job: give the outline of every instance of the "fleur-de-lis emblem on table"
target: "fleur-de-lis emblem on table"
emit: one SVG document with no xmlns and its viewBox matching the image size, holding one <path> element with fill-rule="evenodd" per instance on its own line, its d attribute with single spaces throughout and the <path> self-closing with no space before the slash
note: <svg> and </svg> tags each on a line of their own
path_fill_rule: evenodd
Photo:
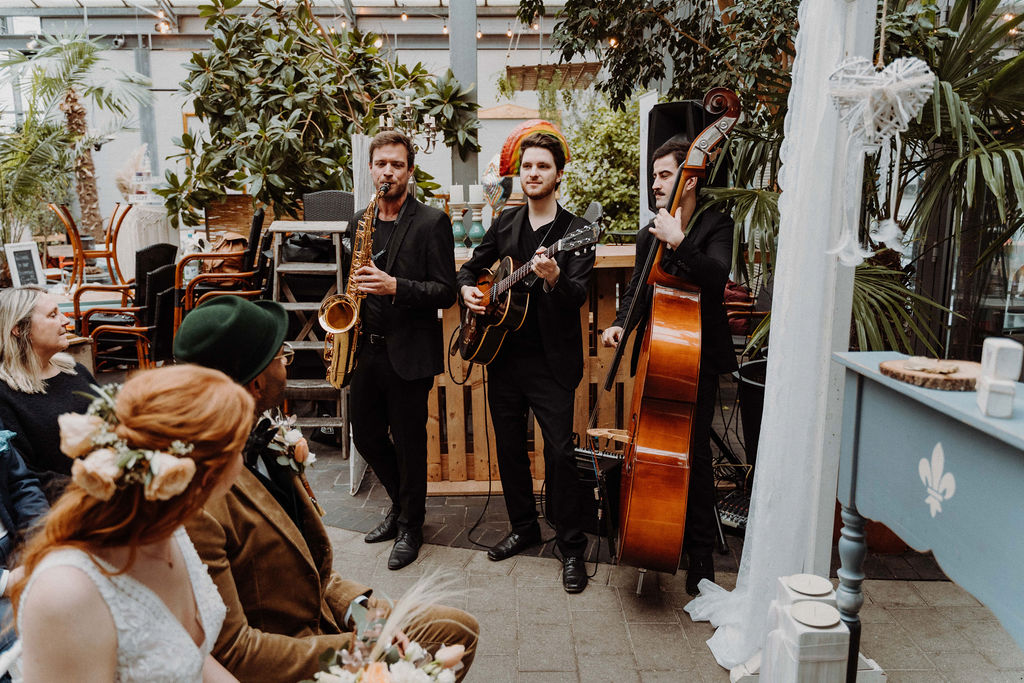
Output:
<svg viewBox="0 0 1024 683">
<path fill-rule="evenodd" d="M 941 510 L 941 501 L 950 499 L 955 493 L 956 485 L 954 475 L 948 472 L 944 473 L 944 454 L 941 443 L 936 443 L 930 460 L 923 458 L 919 461 L 919 476 L 927 488 L 927 495 L 924 501 L 929 504 L 931 515 L 933 519 Z"/>
</svg>

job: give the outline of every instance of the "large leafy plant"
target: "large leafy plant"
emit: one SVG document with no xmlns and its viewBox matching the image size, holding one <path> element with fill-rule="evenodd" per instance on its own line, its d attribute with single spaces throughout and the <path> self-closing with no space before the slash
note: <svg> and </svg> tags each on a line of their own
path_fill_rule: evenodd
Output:
<svg viewBox="0 0 1024 683">
<path fill-rule="evenodd" d="M 95 236 L 102 235 L 103 223 L 99 207 L 95 168 L 92 157 L 93 145 L 109 139 L 124 127 L 138 105 L 150 103 L 149 79 L 135 72 L 118 70 L 108 65 L 99 55 L 104 45 L 84 35 L 40 37 L 38 50 L 32 54 L 9 50 L 0 57 L 0 71 L 3 81 L 20 84 L 23 96 L 28 102 L 24 126 L 9 139 L 4 152 L 6 162 L 19 178 L 9 178 L 6 183 L 10 189 L 26 182 L 44 190 L 49 183 L 41 179 L 31 178 L 26 174 L 46 168 L 45 177 L 54 179 L 58 191 L 63 181 L 55 178 L 65 172 L 63 152 L 59 153 L 55 146 L 61 144 L 72 153 L 74 179 L 81 212 L 81 227 Z M 89 130 L 86 107 L 90 103 L 99 109 L 115 114 L 115 118 L 105 131 Z M 30 196 L 48 201 L 64 201 L 63 193 L 38 193 Z M 19 157 L 33 165 L 24 168 L 15 167 Z M 55 126 L 61 124 L 64 132 L 58 132 Z"/>
<path fill-rule="evenodd" d="M 565 128 L 574 160 L 567 166 L 563 181 L 567 195 L 567 207 L 581 215 L 592 200 L 601 202 L 606 218 L 606 235 L 635 234 L 639 200 L 637 189 L 637 179 L 639 171 L 639 118 L 637 101 L 632 101 L 622 110 L 613 110 L 603 95 L 592 93 L 574 99 L 569 111 Z"/>
<path fill-rule="evenodd" d="M 168 171 L 165 187 L 158 189 L 172 218 L 193 226 L 201 221 L 203 208 L 233 191 L 248 192 L 257 201 L 273 206 L 275 215 L 296 214 L 303 192 L 351 188 L 351 136 L 356 133 L 373 134 L 378 130 L 379 117 L 409 102 L 419 122 L 433 115 L 446 143 L 463 155 L 479 150 L 471 91 L 448 72 L 435 77 L 423 65 L 404 66 L 379 48 L 377 36 L 352 30 L 335 33 L 324 28 L 307 2 L 295 4 L 262 1 L 254 11 L 242 14 L 233 11 L 241 0 L 216 0 L 199 8 L 212 36 L 210 50 L 194 53 L 188 65 L 189 77 L 180 87 L 191 97 L 196 115 L 208 130 L 201 135 L 186 134 L 176 141 L 184 150 L 177 156 L 188 161 L 179 173 Z M 417 168 L 417 178 L 423 190 L 439 187 Z"/>
</svg>

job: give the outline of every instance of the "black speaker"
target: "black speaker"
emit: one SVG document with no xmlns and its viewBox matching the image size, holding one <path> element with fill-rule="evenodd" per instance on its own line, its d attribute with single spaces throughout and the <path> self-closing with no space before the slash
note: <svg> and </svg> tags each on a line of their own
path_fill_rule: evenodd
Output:
<svg viewBox="0 0 1024 683">
<path fill-rule="evenodd" d="M 582 486 L 586 492 L 582 506 L 583 530 L 594 535 L 606 537 L 609 543 L 611 555 L 615 556 L 615 544 L 618 527 L 619 503 L 622 464 L 619 460 L 606 457 L 601 454 L 586 449 L 577 447 L 575 451 L 576 465 L 579 472 Z M 598 466 L 595 471 L 595 459 Z"/>
<path fill-rule="evenodd" d="M 655 199 L 651 188 L 653 181 L 651 170 L 654 159 L 654 152 L 663 144 L 672 140 L 689 143 L 718 117 L 706 112 L 701 102 L 696 100 L 660 103 L 653 106 L 649 114 L 648 128 L 647 165 L 644 171 L 648 196 L 648 206 L 653 211 L 657 211 Z M 714 178 L 705 179 L 704 186 L 717 186 L 725 184 L 727 173 L 721 172 Z"/>
</svg>

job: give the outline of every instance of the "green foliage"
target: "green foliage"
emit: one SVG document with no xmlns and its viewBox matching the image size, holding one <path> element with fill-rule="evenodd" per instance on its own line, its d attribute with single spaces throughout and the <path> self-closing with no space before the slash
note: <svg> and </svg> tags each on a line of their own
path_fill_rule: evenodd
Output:
<svg viewBox="0 0 1024 683">
<path fill-rule="evenodd" d="M 84 35 L 39 37 L 39 49 L 32 56 L 11 50 L 0 54 L 0 83 L 19 86 L 24 107 L 22 119 L 13 129 L 0 132 L 0 235 L 4 242 L 19 238 L 23 228 L 29 228 L 35 235 L 63 229 L 61 224 L 46 207 L 47 202 L 68 203 L 76 159 L 90 150 L 94 144 L 104 141 L 125 128 L 126 121 L 137 104 L 150 102 L 149 81 L 139 73 L 121 71 L 108 66 L 99 55 L 104 46 Z M 63 111 L 70 96 L 83 98 L 98 108 L 115 114 L 116 118 L 104 131 L 86 132 L 66 119 Z M 95 197 L 95 181 L 92 177 L 91 195 Z"/>
<path fill-rule="evenodd" d="M 420 62 L 410 67 L 399 63 L 376 47 L 377 35 L 351 30 L 336 34 L 325 31 L 307 3 L 285 4 L 262 0 L 256 10 L 245 15 L 232 12 L 237 0 L 215 0 L 199 8 L 212 35 L 210 50 L 194 53 L 188 65 L 189 77 L 180 86 L 191 97 L 197 117 L 210 131 L 199 138 L 185 134 L 176 143 L 184 150 L 176 156 L 189 160 L 181 175 L 168 171 L 166 187 L 158 189 L 173 220 L 194 226 L 201 220 L 203 207 L 232 191 L 245 191 L 264 204 L 273 205 L 276 216 L 298 213 L 297 199 L 307 191 L 351 188 L 351 135 L 377 133 L 379 117 L 402 107 L 408 98 L 419 123 L 428 115 L 434 116 L 447 144 L 464 156 L 479 149 L 476 120 L 471 115 L 479 106 L 470 101 L 471 87 L 459 83 L 449 71 L 435 77 Z M 432 190 L 439 186 L 417 167 L 416 175 L 421 189 Z"/>
<path fill-rule="evenodd" d="M 736 90 L 745 104 L 749 116 L 757 108 L 773 115 L 765 106 L 784 105 L 789 86 L 789 60 L 796 29 L 797 0 L 766 2 L 759 0 L 735 0 L 722 22 L 707 3 L 671 0 L 567 0 L 557 16 L 551 39 L 563 60 L 596 54 L 603 64 L 608 77 L 598 85 L 610 96 L 613 107 L 622 107 L 632 95 L 669 79 L 666 95 L 671 99 L 700 99 L 710 87 L 725 86 Z M 519 18 L 526 23 L 546 11 L 542 0 L 520 0 Z M 617 42 L 614 48 L 609 45 L 612 38 Z"/>
<path fill-rule="evenodd" d="M 637 101 L 632 101 L 623 109 L 613 110 L 603 96 L 595 95 L 574 103 L 565 132 L 574 157 L 563 176 L 563 187 L 567 195 L 567 208 L 581 215 L 592 200 L 601 201 L 606 219 L 606 235 L 617 232 L 635 234 L 639 209 L 637 182 L 639 175 L 639 117 Z"/>
</svg>

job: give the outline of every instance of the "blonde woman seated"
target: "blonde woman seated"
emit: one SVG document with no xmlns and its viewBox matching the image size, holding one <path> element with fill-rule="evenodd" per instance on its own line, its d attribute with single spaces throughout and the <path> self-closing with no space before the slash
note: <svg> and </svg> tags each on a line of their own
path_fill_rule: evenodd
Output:
<svg viewBox="0 0 1024 683">
<path fill-rule="evenodd" d="M 15 432 L 12 442 L 30 469 L 36 473 L 51 503 L 59 494 L 70 473 L 71 462 L 59 450 L 57 415 L 69 412 L 84 412 L 89 405 L 96 381 L 85 367 L 76 363 L 66 351 L 68 347 L 66 332 L 67 318 L 59 311 L 56 299 L 39 286 L 0 289 L 0 419 L 5 427 Z"/>
<path fill-rule="evenodd" d="M 61 415 L 61 447 L 73 460 L 71 483 L 48 515 L 44 527 L 31 538 L 22 558 L 26 577 L 14 584 L 12 598 L 23 649 L 19 672 L 25 681 L 126 682 L 216 682 L 236 680 L 210 655 L 225 615 L 225 606 L 182 526 L 210 499 L 225 494 L 242 468 L 241 452 L 252 424 L 253 400 L 245 390 L 218 371 L 186 365 L 139 372 L 114 396 L 112 391 L 93 402 L 88 415 Z"/>
</svg>

